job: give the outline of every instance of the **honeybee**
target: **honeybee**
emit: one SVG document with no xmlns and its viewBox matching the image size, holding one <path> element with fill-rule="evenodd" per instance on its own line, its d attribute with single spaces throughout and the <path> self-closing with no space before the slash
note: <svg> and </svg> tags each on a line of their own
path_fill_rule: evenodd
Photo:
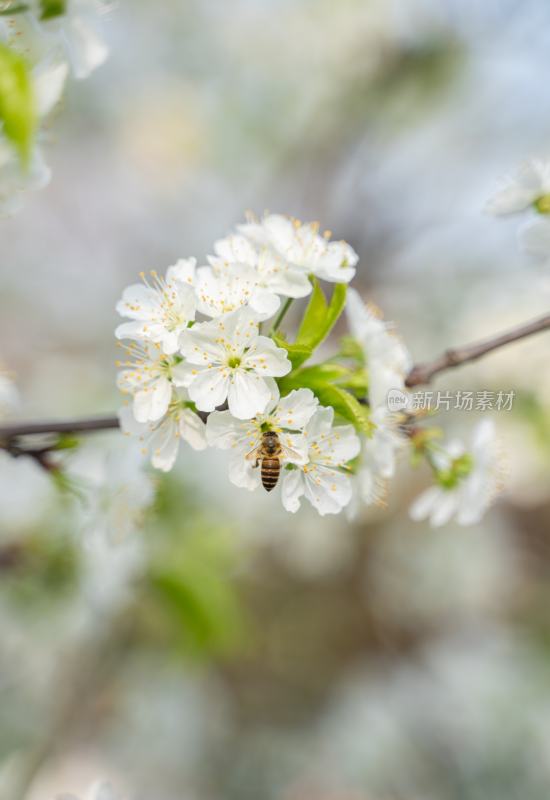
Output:
<svg viewBox="0 0 550 800">
<path fill-rule="evenodd" d="M 263 433 L 260 445 L 248 454 L 245 458 L 255 461 L 254 467 L 257 468 L 261 463 L 261 479 L 264 489 L 269 492 L 277 485 L 281 469 L 281 461 L 282 449 L 278 435 L 275 431 L 267 431 Z"/>
</svg>

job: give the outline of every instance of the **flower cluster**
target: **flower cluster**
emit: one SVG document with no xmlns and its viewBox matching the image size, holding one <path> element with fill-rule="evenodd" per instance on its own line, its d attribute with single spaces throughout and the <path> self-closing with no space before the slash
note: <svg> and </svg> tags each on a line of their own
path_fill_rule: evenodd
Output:
<svg viewBox="0 0 550 800">
<path fill-rule="evenodd" d="M 360 502 L 369 505 L 384 501 L 386 482 L 395 475 L 398 453 L 408 446 L 425 457 L 432 467 L 436 462 L 430 436 L 419 437 L 411 412 L 393 413 L 388 407 L 389 392 L 404 392 L 412 360 L 402 342 L 376 309 L 365 305 L 356 291 L 346 286 L 354 276 L 358 258 L 351 246 L 320 233 L 318 224 L 304 224 L 276 213 L 250 219 L 227 238 L 217 241 L 206 265 L 198 266 L 194 258 L 181 259 L 162 276 L 154 270 L 124 291 L 116 309 L 125 320 L 115 329 L 126 356 L 119 361 L 118 387 L 129 397 L 119 416 L 124 433 L 138 435 L 155 468 L 167 471 L 173 468 L 181 441 L 198 451 L 210 447 L 229 452 L 229 479 L 235 486 L 252 491 L 262 486 L 269 491 L 280 482 L 282 504 L 288 512 L 297 512 L 304 497 L 322 515 L 348 510 L 356 514 Z M 474 496 L 467 486 L 480 479 L 475 450 L 461 470 L 454 469 L 454 481 L 442 482 L 443 466 L 435 468 L 437 482 L 453 511 Z M 350 334 L 341 340 L 339 351 L 325 361 L 309 360 L 327 337 L 345 308 Z M 294 342 L 282 334 L 281 325 L 292 302 L 308 297 Z M 459 521 L 471 522 L 479 515 L 471 511 L 459 514 Z M 334 284 L 328 301 L 321 281 Z"/>
<path fill-rule="evenodd" d="M 19 210 L 26 192 L 43 188 L 50 180 L 51 172 L 43 156 L 44 124 L 60 101 L 69 71 L 78 79 L 86 78 L 107 59 L 108 50 L 99 32 L 99 18 L 108 6 L 99 0 L 35 0 L 29 3 L 7 2 L 0 18 L 0 105 L 2 109 L 0 120 L 0 213 L 10 215 Z M 17 113 L 17 120 L 10 117 L 10 109 Z"/>
</svg>

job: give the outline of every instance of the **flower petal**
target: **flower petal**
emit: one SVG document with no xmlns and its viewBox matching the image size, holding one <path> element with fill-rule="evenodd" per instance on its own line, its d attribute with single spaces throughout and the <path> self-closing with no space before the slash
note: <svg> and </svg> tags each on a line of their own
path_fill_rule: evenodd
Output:
<svg viewBox="0 0 550 800">
<path fill-rule="evenodd" d="M 305 491 L 305 482 L 302 470 L 297 469 L 286 472 L 283 480 L 281 494 L 282 503 L 285 510 L 291 513 L 296 513 L 300 507 L 300 499 L 303 495 Z"/>
<path fill-rule="evenodd" d="M 285 375 L 291 370 L 292 366 L 290 361 L 287 357 L 287 352 L 282 348 L 276 346 L 272 339 L 264 336 L 258 336 L 255 344 L 245 356 L 243 359 L 243 364 L 246 368 L 253 369 L 259 373 L 267 376 L 280 377 Z"/>
<path fill-rule="evenodd" d="M 280 400 L 274 414 L 276 424 L 283 428 L 296 429 L 301 429 L 305 427 L 319 406 L 318 400 L 310 389 L 303 388 L 303 389 L 294 390 Z"/>
<path fill-rule="evenodd" d="M 234 371 L 227 396 L 229 409 L 232 415 L 238 419 L 246 420 L 264 412 L 271 398 L 271 391 L 266 382 L 258 374 L 239 369 Z"/>
<path fill-rule="evenodd" d="M 219 406 L 222 405 L 227 398 L 229 386 L 229 380 L 224 369 L 213 368 L 200 370 L 188 389 L 189 395 L 191 399 L 200 411 L 212 411 Z"/>
<path fill-rule="evenodd" d="M 203 450 L 207 447 L 206 430 L 206 426 L 202 419 L 194 412 L 189 408 L 183 410 L 179 417 L 179 431 L 181 438 L 185 440 L 194 450 Z"/>
<path fill-rule="evenodd" d="M 350 502 L 352 494 L 351 480 L 348 476 L 334 470 L 321 467 L 308 472 L 305 476 L 305 496 L 321 515 L 339 513 Z"/>
</svg>

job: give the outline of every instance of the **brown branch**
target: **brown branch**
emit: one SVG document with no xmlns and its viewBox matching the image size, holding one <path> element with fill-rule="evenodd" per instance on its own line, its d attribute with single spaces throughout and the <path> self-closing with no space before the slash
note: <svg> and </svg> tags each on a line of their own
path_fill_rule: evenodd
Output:
<svg viewBox="0 0 550 800">
<path fill-rule="evenodd" d="M 412 387 L 429 383 L 433 377 L 443 371 L 474 361 L 494 350 L 537 333 L 550 329 L 550 313 L 531 322 L 494 337 L 470 345 L 449 349 L 432 361 L 413 366 L 406 380 L 406 386 Z M 36 448 L 26 447 L 18 442 L 19 437 L 42 434 L 78 434 L 119 428 L 118 416 L 106 416 L 80 419 L 43 422 L 19 422 L 0 425 L 0 447 L 6 450 L 16 457 L 22 455 L 28 455 L 43 458 L 55 446 Z M 200 413 L 201 419 L 206 420 L 208 413 Z"/>
<path fill-rule="evenodd" d="M 432 361 L 423 363 L 413 366 L 406 380 L 406 387 L 412 387 L 430 383 L 433 377 L 441 372 L 476 360 L 490 352 L 510 343 L 517 341 L 537 333 L 550 329 L 550 313 L 533 321 L 504 333 L 479 342 L 457 348 L 450 348 Z"/>
<path fill-rule="evenodd" d="M 119 421 L 117 416 L 106 416 L 65 421 L 33 422 L 29 423 L 21 422 L 0 425 L 0 441 L 9 441 L 21 436 L 54 433 L 60 434 L 65 433 L 85 433 L 103 430 L 114 429 L 119 428 Z"/>
</svg>

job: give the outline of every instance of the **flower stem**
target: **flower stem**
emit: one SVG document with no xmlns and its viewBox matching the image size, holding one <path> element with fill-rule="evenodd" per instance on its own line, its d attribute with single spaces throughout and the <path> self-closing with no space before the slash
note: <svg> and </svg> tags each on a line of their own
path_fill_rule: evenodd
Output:
<svg viewBox="0 0 550 800">
<path fill-rule="evenodd" d="M 270 332 L 270 337 L 277 333 L 286 315 L 294 300 L 294 298 L 289 297 L 285 302 L 275 321 L 275 322 Z"/>
</svg>

